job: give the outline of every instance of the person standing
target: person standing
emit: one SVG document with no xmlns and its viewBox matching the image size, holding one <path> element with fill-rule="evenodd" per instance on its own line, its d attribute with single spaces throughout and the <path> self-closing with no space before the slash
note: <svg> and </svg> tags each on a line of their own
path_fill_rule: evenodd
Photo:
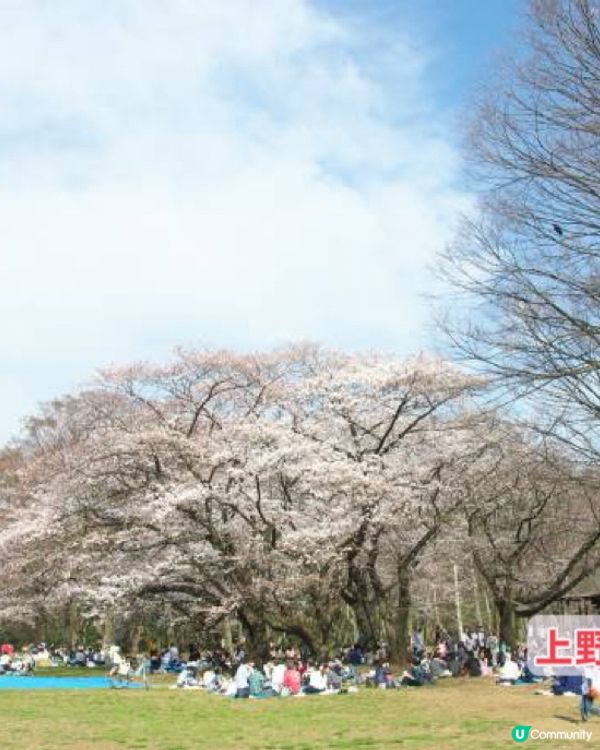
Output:
<svg viewBox="0 0 600 750">
<path fill-rule="evenodd" d="M 598 691 L 593 687 L 592 678 L 584 678 L 582 682 L 580 707 L 581 717 L 583 721 L 587 721 L 590 715 L 591 714 L 600 715 L 600 709 L 594 706 L 594 700 L 598 695 Z"/>
</svg>

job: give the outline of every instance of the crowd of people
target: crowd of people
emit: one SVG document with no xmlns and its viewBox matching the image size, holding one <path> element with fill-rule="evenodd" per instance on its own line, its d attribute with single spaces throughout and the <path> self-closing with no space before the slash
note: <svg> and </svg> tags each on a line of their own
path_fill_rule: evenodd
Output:
<svg viewBox="0 0 600 750">
<path fill-rule="evenodd" d="M 0 644 L 0 672 L 31 672 L 40 667 L 68 667 L 102 668 L 106 665 L 107 653 L 100 648 L 85 647 L 81 645 L 72 649 L 47 644 L 43 642 L 25 644 L 17 651 L 11 643 Z"/>
<path fill-rule="evenodd" d="M 32 654 L 28 653 L 20 654 L 16 654 L 13 645 L 8 643 L 4 643 L 0 645 L 0 675 L 10 673 L 23 674 L 27 674 L 33 671 L 35 664 Z"/>
<path fill-rule="evenodd" d="M 52 662 L 51 654 L 45 643 L 27 644 L 17 651 L 12 643 L 2 643 L 0 646 L 0 675 L 5 674 L 32 674 L 37 666 L 50 666 Z"/>
<path fill-rule="evenodd" d="M 298 646 L 271 642 L 261 663 L 248 661 L 244 642 L 229 650 L 222 648 L 202 652 L 194 642 L 185 650 L 186 658 L 182 658 L 179 648 L 174 642 L 161 650 L 153 649 L 143 661 L 149 674 L 177 673 L 180 686 L 202 686 L 214 691 L 232 692 L 231 684 L 236 684 L 242 696 L 249 687 L 245 681 L 255 684 L 250 694 L 321 692 L 340 690 L 344 684 L 365 684 L 385 688 L 431 684 L 438 678 L 468 675 L 474 677 L 496 674 L 499 680 L 514 680 L 526 678 L 526 649 L 522 646 L 513 657 L 497 637 L 480 627 L 466 630 L 460 641 L 439 628 L 435 634 L 433 647 L 427 648 L 422 634 L 418 629 L 412 633 L 409 667 L 395 674 L 390 667 L 389 653 L 385 643 L 380 643 L 377 649 L 368 650 L 360 641 L 338 651 L 329 657 L 316 660 L 304 643 Z M 127 661 L 115 645 L 107 649 L 80 645 L 75 648 L 48 646 L 44 643 L 26 644 L 17 653 L 10 643 L 0 645 L 0 672 L 32 672 L 38 666 L 113 669 Z M 263 684 L 258 688 L 260 678 Z"/>
<path fill-rule="evenodd" d="M 479 626 L 465 630 L 460 639 L 439 628 L 435 632 L 428 647 L 421 630 L 413 630 L 407 667 L 393 669 L 386 643 L 380 643 L 376 649 L 367 649 L 360 641 L 338 651 L 329 658 L 315 659 L 306 645 L 285 645 L 271 641 L 265 650 L 265 658 L 260 661 L 248 657 L 244 642 L 229 650 L 222 648 L 201 651 L 194 642 L 182 651 L 174 642 L 161 650 L 151 649 L 148 656 L 129 658 L 122 656 L 118 645 L 108 648 L 79 646 L 71 649 L 40 643 L 25 644 L 18 652 L 10 643 L 0 644 L 0 674 L 31 675 L 39 666 L 105 669 L 111 679 L 123 683 L 138 675 L 177 674 L 175 688 L 195 689 L 240 699 L 347 693 L 355 692 L 359 686 L 373 687 L 385 690 L 433 685 L 438 679 L 493 676 L 498 684 L 510 686 L 541 681 L 527 667 L 527 648 L 522 644 L 512 653 L 497 636 Z M 594 687 L 586 689 L 587 681 L 582 677 L 556 677 L 547 692 L 556 694 L 577 693 L 581 695 L 582 715 L 588 716 L 593 711 Z"/>
<path fill-rule="evenodd" d="M 439 629 L 436 633 L 433 646 L 427 649 L 422 633 L 417 630 L 412 633 L 409 665 L 396 671 L 392 668 L 386 643 L 373 650 L 366 649 L 358 642 L 338 652 L 330 659 L 314 660 L 307 648 L 269 644 L 267 658 L 260 662 L 246 658 L 243 643 L 230 652 L 222 649 L 200 653 L 194 644 L 189 644 L 189 659 L 182 663 L 178 649 L 174 646 L 152 655 L 150 663 L 152 672 L 178 671 L 177 687 L 199 689 L 240 698 L 353 692 L 359 686 L 393 689 L 431 685 L 439 678 L 494 676 L 499 684 L 512 685 L 537 681 L 527 667 L 527 649 L 521 645 L 513 655 L 496 636 L 480 627 L 466 631 L 460 640 Z"/>
<path fill-rule="evenodd" d="M 201 667 L 189 662 L 178 676 L 177 687 L 203 689 L 207 691 L 237 698 L 264 698 L 278 696 L 294 696 L 311 694 L 352 692 L 356 690 L 356 674 L 352 667 L 342 664 L 339 660 L 323 663 L 297 661 L 291 660 L 284 662 L 267 662 L 261 665 L 252 660 L 242 660 L 232 674 L 211 665 Z"/>
</svg>

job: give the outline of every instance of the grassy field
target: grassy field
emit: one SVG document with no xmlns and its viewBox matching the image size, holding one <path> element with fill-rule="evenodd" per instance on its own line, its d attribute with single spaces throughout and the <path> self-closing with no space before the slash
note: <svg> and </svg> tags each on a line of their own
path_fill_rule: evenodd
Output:
<svg viewBox="0 0 600 750">
<path fill-rule="evenodd" d="M 600 718 L 594 718 L 584 725 L 578 721 L 577 698 L 537 696 L 528 688 L 498 688 L 490 680 L 450 681 L 428 688 L 386 692 L 366 689 L 355 695 L 238 701 L 191 691 L 174 691 L 158 687 L 148 692 L 142 690 L 40 691 L 0 691 L 0 710 L 4 719 L 0 724 L 0 749 L 5 750 L 240 750 L 346 750 L 403 748 L 423 750 L 482 750 L 515 747 L 510 730 L 516 724 L 533 725 L 536 729 L 574 731 L 583 727 L 594 732 L 593 741 L 528 741 L 524 744 L 550 748 L 600 747 Z"/>
</svg>

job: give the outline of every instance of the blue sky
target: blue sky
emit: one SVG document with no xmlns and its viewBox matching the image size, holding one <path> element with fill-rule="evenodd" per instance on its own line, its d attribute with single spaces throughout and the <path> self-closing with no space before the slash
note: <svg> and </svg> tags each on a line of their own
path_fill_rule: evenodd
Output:
<svg viewBox="0 0 600 750">
<path fill-rule="evenodd" d="M 379 0 L 222 0 L 114 0 L 86 5 L 73 0 L 21 0 L 0 5 L 0 297 L 2 364 L 0 371 L 0 441 L 8 439 L 38 403 L 88 382 L 97 367 L 137 359 L 165 357 L 176 344 L 262 348 L 304 338 L 349 348 L 377 347 L 405 354 L 431 346 L 426 294 L 432 283 L 428 268 L 452 234 L 458 215 L 474 206 L 461 177 L 460 124 L 474 89 L 493 67 L 494 52 L 512 46 L 523 3 L 516 0 Z"/>
<path fill-rule="evenodd" d="M 332 13 L 351 19 L 367 31 L 374 29 L 388 39 L 402 29 L 429 53 L 427 84 L 435 94 L 438 104 L 452 108 L 468 103 L 474 87 L 480 84 L 488 71 L 493 68 L 494 58 L 497 54 L 504 54 L 514 45 L 519 45 L 519 33 L 526 15 L 527 3 L 523 0 L 400 0 L 318 0 L 318 6 Z"/>
</svg>

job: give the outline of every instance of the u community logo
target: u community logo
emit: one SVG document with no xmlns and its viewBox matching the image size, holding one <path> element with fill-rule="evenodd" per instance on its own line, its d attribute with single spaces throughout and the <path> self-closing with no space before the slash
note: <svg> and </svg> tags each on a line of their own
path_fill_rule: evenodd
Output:
<svg viewBox="0 0 600 750">
<path fill-rule="evenodd" d="M 538 740 L 560 740 L 591 741 L 593 732 L 582 729 L 574 731 L 559 731 L 532 729 L 532 725 L 517 725 L 512 728 L 511 736 L 513 740 L 518 743 L 524 743 L 527 739 Z"/>
<path fill-rule="evenodd" d="M 531 728 L 531 725 L 515 725 L 512 730 L 512 737 L 514 741 L 520 743 L 525 741 L 528 739 Z"/>
</svg>

